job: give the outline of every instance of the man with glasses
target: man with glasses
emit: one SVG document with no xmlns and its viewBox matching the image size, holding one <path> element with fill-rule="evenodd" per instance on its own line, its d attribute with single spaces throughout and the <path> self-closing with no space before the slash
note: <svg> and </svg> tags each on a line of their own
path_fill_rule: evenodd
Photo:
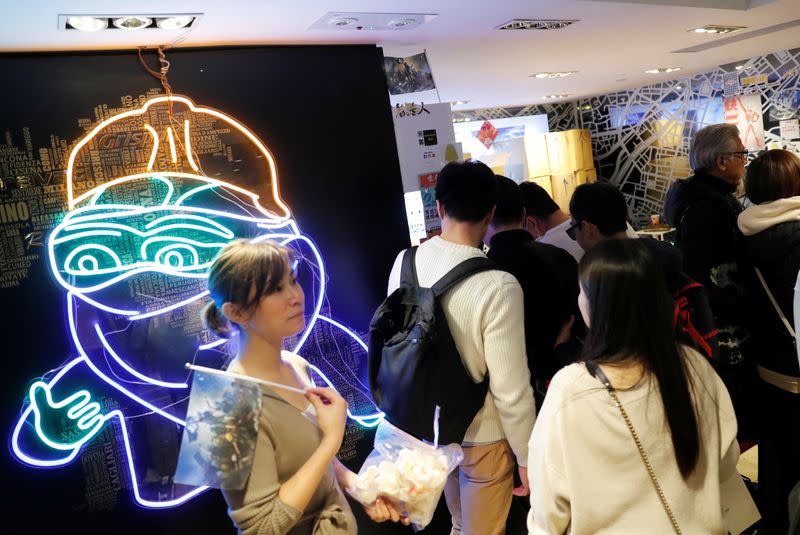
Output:
<svg viewBox="0 0 800 535">
<path fill-rule="evenodd" d="M 734 195 L 744 176 L 748 153 L 743 144 L 736 125 L 716 124 L 702 129 L 695 134 L 690 145 L 689 160 L 695 175 L 685 180 L 676 180 L 667 195 L 664 209 L 666 221 L 676 227 L 675 245 L 683 252 L 685 270 L 688 275 L 705 286 L 708 290 L 710 303 L 719 332 L 720 360 L 719 372 L 729 389 L 739 420 L 739 438 L 753 437 L 752 402 L 748 408 L 745 399 L 753 393 L 755 372 L 747 352 L 748 333 L 746 328 L 745 279 L 754 271 L 745 262 L 743 237 L 737 225 L 737 218 L 743 207 Z"/>
</svg>

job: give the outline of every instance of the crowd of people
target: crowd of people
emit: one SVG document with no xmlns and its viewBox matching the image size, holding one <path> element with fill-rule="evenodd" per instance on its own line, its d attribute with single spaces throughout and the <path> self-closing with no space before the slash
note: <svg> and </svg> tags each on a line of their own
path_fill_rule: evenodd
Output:
<svg viewBox="0 0 800 535">
<path fill-rule="evenodd" d="M 577 186 L 566 214 L 538 184 L 519 184 L 474 161 L 448 163 L 439 174 L 435 192 L 442 233 L 420 244 L 411 256 L 413 283 L 404 272 L 405 250 L 399 253 L 389 276 L 388 294 L 430 288 L 467 261 L 488 257 L 494 265 L 460 280 L 436 298 L 460 358 L 461 370 L 476 383 L 488 381 L 461 441 L 464 460 L 449 476 L 444 492 L 455 535 L 503 535 L 514 495 L 530 497 L 526 528 L 530 534 L 655 533 L 727 534 L 729 497 L 745 486 L 736 468 L 741 448 L 758 443 L 758 481 L 756 500 L 762 516 L 759 534 L 786 534 L 790 529 L 789 494 L 800 480 L 800 373 L 795 335 L 793 301 L 800 263 L 800 158 L 784 150 L 769 150 L 750 162 L 735 125 L 713 125 L 695 133 L 689 153 L 694 176 L 677 181 L 667 196 L 664 215 L 676 228 L 674 244 L 632 234 L 628 203 L 620 190 L 607 181 Z M 356 476 L 335 459 L 345 425 L 346 403 L 334 390 L 312 388 L 304 359 L 281 350 L 284 339 L 303 329 L 303 294 L 293 275 L 290 252 L 274 244 L 237 241 L 226 247 L 210 270 L 206 325 L 221 337 L 240 331 L 239 353 L 229 368 L 237 373 L 307 389 L 306 396 L 266 388 L 252 477 L 242 491 L 224 491 L 233 521 L 243 534 L 356 534 L 355 520 L 343 492 Z M 408 523 L 401 506 L 383 498 L 363 506 L 372 520 Z M 742 181 L 749 205 L 746 209 L 735 195 Z"/>
</svg>

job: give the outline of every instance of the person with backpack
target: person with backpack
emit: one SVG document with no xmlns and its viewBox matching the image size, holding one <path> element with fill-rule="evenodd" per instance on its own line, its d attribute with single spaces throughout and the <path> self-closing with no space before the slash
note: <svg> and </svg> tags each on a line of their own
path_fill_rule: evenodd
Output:
<svg viewBox="0 0 800 535">
<path fill-rule="evenodd" d="M 746 289 L 751 285 L 752 269 L 747 262 L 743 237 L 737 226 L 737 218 L 743 208 L 734 195 L 745 174 L 748 152 L 741 140 L 737 126 L 729 124 L 718 124 L 705 127 L 694 134 L 689 150 L 689 162 L 694 172 L 693 176 L 684 180 L 676 180 L 667 193 L 664 206 L 665 221 L 676 228 L 675 244 L 682 253 L 684 269 L 689 276 L 706 288 L 715 322 L 719 332 L 719 361 L 718 370 L 729 390 L 739 419 L 740 439 L 753 439 L 758 416 L 751 400 L 756 387 L 757 377 L 751 351 Z"/>
<path fill-rule="evenodd" d="M 793 304 L 800 267 L 800 157 L 784 150 L 770 150 L 755 159 L 748 167 L 745 180 L 746 195 L 754 204 L 739 214 L 738 225 L 743 234 L 748 258 L 757 271 L 756 279 L 748 290 L 752 311 L 750 325 L 757 359 L 757 371 L 760 378 L 756 399 L 760 405 L 759 413 L 770 418 L 762 418 L 758 438 L 758 487 L 762 505 L 764 534 L 786 534 L 789 526 L 787 499 L 792 487 L 800 478 L 800 377 Z"/>
<path fill-rule="evenodd" d="M 697 349 L 714 363 L 718 352 L 716 340 L 718 334 L 705 290 L 701 285 L 691 279 L 683 270 L 681 252 L 669 243 L 649 238 L 636 239 L 650 250 L 662 266 L 666 285 L 676 303 L 673 309 L 673 324 L 680 341 Z M 585 251 L 589 251 L 600 243 L 610 239 L 629 239 L 626 230 L 627 206 L 623 194 L 613 184 L 597 182 L 578 186 L 570 201 L 572 223 L 566 231 Z"/>
<path fill-rule="evenodd" d="M 584 535 L 600 533 L 713 534 L 739 533 L 758 518 L 750 511 L 743 522 L 734 522 L 730 510 L 747 511 L 753 505 L 736 467 L 739 454 L 736 417 L 727 390 L 705 356 L 693 349 L 679 344 L 671 327 L 670 299 L 658 261 L 642 240 L 608 239 L 586 252 L 579 266 L 579 306 L 588 330 L 581 361 L 561 369 L 553 378 L 531 437 L 528 463 L 532 484 L 528 527 L 530 535 Z"/>
<path fill-rule="evenodd" d="M 440 443 L 461 442 L 465 460 L 450 475 L 445 488 L 445 497 L 452 516 L 452 533 L 468 535 L 503 535 L 512 497 L 515 458 L 522 483 L 516 494 L 528 494 L 527 442 L 534 424 L 535 410 L 525 350 L 523 292 L 514 276 L 492 267 L 482 250 L 482 241 L 495 210 L 496 189 L 494 173 L 480 161 L 450 162 L 439 173 L 435 192 L 438 213 L 442 222 L 442 234 L 397 255 L 388 283 L 389 297 L 375 314 L 370 330 L 370 380 L 373 396 L 390 423 L 421 438 L 430 439 L 435 406 L 439 406 Z"/>
</svg>

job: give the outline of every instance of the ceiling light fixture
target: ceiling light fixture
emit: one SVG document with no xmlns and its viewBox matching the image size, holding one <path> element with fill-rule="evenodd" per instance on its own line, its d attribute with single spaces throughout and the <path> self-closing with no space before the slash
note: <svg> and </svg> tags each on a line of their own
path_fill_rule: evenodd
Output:
<svg viewBox="0 0 800 535">
<path fill-rule="evenodd" d="M 102 18 L 90 16 L 69 16 L 66 20 L 67 24 L 77 30 L 91 32 L 102 30 L 107 28 L 108 22 L 106 18 Z"/>
<path fill-rule="evenodd" d="M 705 26 L 691 29 L 688 31 L 692 33 L 711 34 L 725 34 L 730 33 L 741 30 L 746 28 L 746 26 L 734 26 L 712 25 L 707 25 Z"/>
<path fill-rule="evenodd" d="M 529 76 L 539 79 L 545 79 L 560 78 L 572 75 L 577 73 L 577 71 L 564 71 L 562 72 L 541 72 Z"/>
<path fill-rule="evenodd" d="M 680 67 L 660 67 L 658 68 L 650 69 L 645 71 L 645 73 L 652 74 L 672 73 L 678 71 L 682 68 Z"/>
<path fill-rule="evenodd" d="M 541 98 L 546 99 L 557 99 L 566 98 L 570 96 L 570 94 L 555 94 L 553 95 L 546 95 L 541 97 Z"/>
<path fill-rule="evenodd" d="M 358 22 L 358 18 L 344 17 L 330 19 L 329 24 L 339 27 L 349 26 L 353 24 Z"/>
<path fill-rule="evenodd" d="M 566 28 L 579 20 L 550 20 L 528 19 L 514 19 L 498 27 L 495 29 L 502 30 L 556 30 Z"/>
<path fill-rule="evenodd" d="M 116 14 L 94 14 L 90 15 L 76 15 L 64 14 L 58 16 L 58 29 L 64 30 L 97 31 L 107 29 L 138 30 L 142 29 L 151 30 L 176 30 L 184 28 L 195 28 L 203 13 L 162 13 Z"/>
<path fill-rule="evenodd" d="M 735 66 L 735 70 L 739 71 L 745 68 L 745 66 L 744 64 L 740 64 L 740 65 Z"/>
<path fill-rule="evenodd" d="M 461 101 L 457 101 L 456 100 L 455 105 L 459 106 L 461 105 L 465 105 L 471 101 L 467 100 L 463 100 Z"/>
<path fill-rule="evenodd" d="M 147 27 L 152 24 L 152 18 L 141 16 L 124 16 L 124 17 L 113 18 L 113 25 L 117 28 L 127 30 L 139 30 Z"/>
<path fill-rule="evenodd" d="M 360 12 L 328 12 L 312 24 L 308 29 L 328 31 L 337 30 L 350 32 L 357 31 L 414 31 L 435 18 L 437 14 L 411 13 L 382 13 Z"/>
<path fill-rule="evenodd" d="M 414 25 L 420 24 L 418 20 L 409 18 L 405 18 L 403 19 L 391 20 L 388 24 L 389 27 L 397 29 L 404 29 Z"/>
<path fill-rule="evenodd" d="M 161 18 L 157 18 L 156 21 L 158 28 L 166 30 L 174 30 L 184 28 L 191 25 L 194 21 L 194 17 L 186 15 L 180 15 L 178 16 L 167 17 Z"/>
</svg>

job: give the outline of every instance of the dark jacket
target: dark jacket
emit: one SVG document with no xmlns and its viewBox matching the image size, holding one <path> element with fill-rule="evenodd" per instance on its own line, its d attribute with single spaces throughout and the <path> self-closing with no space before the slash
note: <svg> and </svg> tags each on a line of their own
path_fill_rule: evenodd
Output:
<svg viewBox="0 0 800 535">
<path fill-rule="evenodd" d="M 753 264 L 758 267 L 784 315 L 792 326 L 794 326 L 794 312 L 793 307 L 794 289 L 800 267 L 800 220 L 782 222 L 745 238 L 747 253 Z M 753 310 L 750 325 L 753 336 L 754 346 L 758 348 L 757 357 L 760 364 L 771 370 L 800 378 L 800 369 L 794 340 L 779 317 L 760 282 L 756 279 L 749 287 Z"/>
<path fill-rule="evenodd" d="M 558 247 L 537 242 L 526 230 L 516 229 L 497 233 L 492 237 L 488 255 L 500 268 L 512 274 L 520 282 L 524 295 L 524 304 L 526 347 L 533 385 L 539 402 L 543 388 L 560 368 L 570 362 L 561 362 L 554 358 L 553 345 L 564 322 L 573 314 L 577 319 L 573 333 L 582 331 L 582 324 L 577 306 L 578 293 L 577 264 L 571 255 Z"/>
<path fill-rule="evenodd" d="M 684 272 L 682 254 L 678 248 L 666 242 L 648 238 L 641 238 L 638 240 L 648 248 L 664 271 L 667 289 L 676 301 L 685 298 L 687 303 L 678 306 L 679 311 L 687 311 L 687 317 L 692 318 L 685 321 L 681 318 L 675 317 L 678 339 L 680 343 L 692 346 L 714 362 L 718 360 L 717 330 L 705 288 L 693 288 L 695 281 Z"/>
<path fill-rule="evenodd" d="M 745 360 L 747 342 L 749 335 L 745 326 L 747 322 L 747 309 L 745 301 L 745 285 L 750 272 L 744 252 L 743 236 L 737 225 L 737 217 L 743 209 L 733 194 L 735 187 L 717 178 L 703 172 L 697 172 L 692 178 L 677 181 L 668 193 L 664 209 L 666 221 L 676 227 L 675 245 L 682 251 L 684 270 L 687 275 L 704 286 L 708 292 L 709 299 L 719 333 L 720 357 L 723 364 L 737 364 Z"/>
</svg>

